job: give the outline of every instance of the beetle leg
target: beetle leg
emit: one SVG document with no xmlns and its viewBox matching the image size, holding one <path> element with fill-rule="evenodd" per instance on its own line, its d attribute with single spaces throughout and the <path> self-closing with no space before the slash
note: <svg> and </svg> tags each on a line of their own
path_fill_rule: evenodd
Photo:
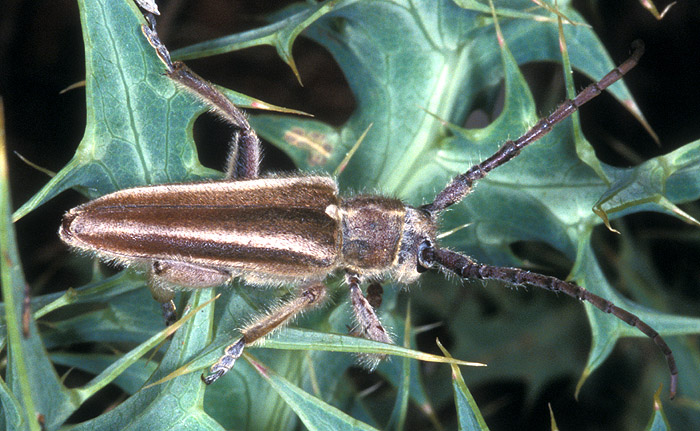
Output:
<svg viewBox="0 0 700 431">
<path fill-rule="evenodd" d="M 346 273 L 346 281 L 349 286 L 351 302 L 357 326 L 356 334 L 365 338 L 389 344 L 393 344 L 391 337 L 382 324 L 375 312 L 373 307 L 363 294 L 360 287 L 360 280 L 358 276 L 351 273 Z M 376 354 L 360 354 L 362 364 L 369 369 L 374 369 L 386 355 Z M 375 295 L 370 295 L 374 299 Z"/>
<path fill-rule="evenodd" d="M 160 40 L 155 27 L 155 17 L 151 13 L 145 15 L 148 25 L 141 26 L 143 33 L 167 69 L 166 75 L 176 83 L 197 97 L 216 115 L 234 127 L 230 147 L 230 152 L 226 165 L 226 178 L 255 178 L 259 176 L 259 168 L 261 156 L 261 143 L 257 135 L 250 125 L 244 112 L 239 109 L 214 85 L 199 76 L 183 63 L 179 61 L 172 61 L 169 51 Z"/>
<path fill-rule="evenodd" d="M 236 360 L 242 355 L 244 348 L 264 339 L 268 335 L 274 331 L 283 327 L 290 322 L 303 311 L 310 309 L 323 303 L 326 296 L 326 286 L 322 283 L 315 283 L 302 288 L 296 296 L 274 308 L 270 311 L 256 319 L 241 330 L 242 337 L 226 348 L 224 354 L 210 369 L 210 374 L 202 376 L 203 382 L 207 384 L 212 383 L 232 369 Z"/>
<path fill-rule="evenodd" d="M 148 274 L 148 284 L 153 298 L 161 303 L 162 311 L 167 327 L 177 319 L 176 309 L 173 300 L 175 290 L 180 286 L 186 286 L 190 288 L 209 288 L 228 283 L 232 277 L 229 272 L 215 268 L 200 266 L 184 262 L 172 261 L 153 261 Z"/>
</svg>

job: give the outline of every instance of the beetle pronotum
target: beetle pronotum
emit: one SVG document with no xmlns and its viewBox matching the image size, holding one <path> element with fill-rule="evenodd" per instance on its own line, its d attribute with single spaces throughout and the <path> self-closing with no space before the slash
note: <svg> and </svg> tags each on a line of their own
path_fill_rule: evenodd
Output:
<svg viewBox="0 0 700 431">
<path fill-rule="evenodd" d="M 436 267 L 464 278 L 498 280 L 517 285 L 529 285 L 563 293 L 589 303 L 639 329 L 656 343 L 665 356 L 671 373 L 670 396 L 675 397 L 678 373 L 672 352 L 660 335 L 636 316 L 572 283 L 516 268 L 496 267 L 476 262 L 468 256 L 438 246 L 436 223 L 445 209 L 467 197 L 477 180 L 517 156 L 524 147 L 542 137 L 553 127 L 633 68 L 643 53 L 643 44 L 636 41 L 630 58 L 538 122 L 520 138 L 506 142 L 493 155 L 454 178 L 429 204 L 414 208 L 397 199 L 373 195 L 340 196 L 336 182 L 329 176 L 259 177 L 260 141 L 244 115 L 219 91 L 180 62 L 172 62 L 168 51 L 156 35 L 154 17 L 148 14 L 149 25 L 141 28 L 167 69 L 166 76 L 204 101 L 210 108 L 235 128 L 226 179 L 219 181 L 138 187 L 112 193 L 72 209 L 64 217 L 59 234 L 68 245 L 120 264 L 142 268 L 148 273 L 149 286 L 155 299 L 161 302 L 167 322 L 174 320 L 173 292 L 178 288 L 207 288 L 225 284 L 237 277 L 253 285 L 276 285 L 292 283 L 300 286 L 295 297 L 272 310 L 241 330 L 242 337 L 229 346 L 203 379 L 208 385 L 230 370 L 244 349 L 305 310 L 322 303 L 325 296 L 324 278 L 342 270 L 348 286 L 359 335 L 391 344 L 390 338 L 361 289 L 362 283 L 390 278 L 403 284 L 413 283 L 423 272 Z M 374 363 L 382 358 L 369 358 Z"/>
</svg>

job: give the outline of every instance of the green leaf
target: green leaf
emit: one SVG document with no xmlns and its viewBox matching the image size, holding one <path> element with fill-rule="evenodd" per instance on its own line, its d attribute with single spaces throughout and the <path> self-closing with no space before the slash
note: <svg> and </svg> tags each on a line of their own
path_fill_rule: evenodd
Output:
<svg viewBox="0 0 700 431">
<path fill-rule="evenodd" d="M 85 43 L 87 119 L 85 133 L 73 159 L 51 179 L 45 187 L 15 213 L 15 220 L 67 189 L 81 185 L 91 198 L 116 190 L 138 185 L 162 183 L 212 177 L 215 173 L 199 165 L 191 131 L 195 115 L 203 111 L 203 107 L 195 100 L 183 94 L 178 94 L 174 84 L 161 76 L 163 69 L 153 50 L 141 33 L 140 26 L 145 23 L 135 5 L 128 2 L 116 2 L 112 4 L 96 1 L 81 1 L 80 5 Z"/>
<path fill-rule="evenodd" d="M 347 1 L 334 0 L 303 8 L 299 13 L 292 15 L 285 19 L 277 21 L 270 25 L 243 33 L 209 41 L 178 50 L 173 52 L 173 56 L 178 59 L 184 60 L 220 54 L 235 51 L 254 46 L 267 45 L 275 47 L 280 58 L 288 64 L 301 84 L 301 80 L 291 53 L 294 42 L 300 33 L 339 4 L 346 5 L 353 1 Z"/>
<path fill-rule="evenodd" d="M 20 428 L 36 430 L 40 429 L 37 419 L 36 401 L 32 395 L 32 372 L 30 358 L 34 352 L 41 358 L 41 346 L 36 343 L 36 327 L 23 327 L 23 299 L 25 282 L 21 273 L 15 235 L 10 216 L 11 207 L 10 194 L 8 182 L 9 176 L 6 154 L 4 109 L 0 98 L 0 249 L 2 253 L 0 264 L 0 276 L 2 280 L 2 292 L 4 300 L 9 306 L 5 307 L 4 320 L 10 358 L 8 378 L 11 386 L 3 384 L 1 388 L 3 409 L 6 413 L 3 418 L 3 425 Z M 35 335 L 28 341 L 26 330 L 33 330 Z M 13 396 L 12 392 L 17 392 L 17 397 Z"/>
<path fill-rule="evenodd" d="M 132 395 L 117 407 L 73 428 L 168 429 L 293 429 L 299 420 L 309 429 L 385 426 L 393 411 L 398 425 L 413 407 L 436 428 L 453 426 L 485 428 L 483 419 L 466 386 L 508 380 L 525 382 L 530 401 L 555 379 L 580 373 L 584 365 L 579 343 L 587 337 L 579 319 L 581 307 L 572 299 L 501 291 L 499 284 L 450 283 L 440 274 L 425 274 L 419 287 L 411 289 L 413 320 L 442 322 L 455 358 L 488 362 L 489 368 L 463 369 L 447 388 L 448 367 L 440 364 L 421 365 L 397 358 L 380 366 L 377 375 L 391 391 L 388 403 L 377 393 L 362 401 L 347 375 L 354 358 L 345 352 L 386 353 L 416 358 L 415 329 L 404 329 L 404 296 L 387 286 L 380 316 L 411 348 L 385 346 L 345 335 L 351 323 L 344 286 L 330 278 L 331 305 L 306 314 L 295 326 L 280 332 L 218 382 L 205 390 L 197 372 L 181 375 L 181 371 L 206 368 L 238 334 L 237 329 L 290 292 L 236 285 L 186 323 L 148 365 L 141 356 L 165 336 L 157 304 L 151 300 L 140 275 L 128 271 L 60 295 L 33 298 L 36 317 L 50 316 L 50 327 L 32 328 L 29 340 L 18 339 L 19 294 L 24 284 L 15 258 L 2 270 L 9 357 L 8 384 L 0 386 L 4 425 L 21 426 L 42 412 L 51 428 L 59 427 L 96 389 L 114 381 Z M 533 97 L 519 69 L 525 62 L 562 61 L 556 16 L 565 15 L 563 30 L 573 68 L 595 80 L 615 66 L 592 31 L 566 2 L 557 13 L 524 0 L 498 1 L 496 12 L 505 45 L 500 46 L 488 5 L 475 1 L 376 1 L 333 1 L 297 4 L 269 16 L 266 27 L 177 51 L 187 58 L 271 43 L 294 69 L 290 48 L 300 32 L 328 50 L 343 71 L 357 103 L 348 121 L 338 126 L 299 116 L 258 115 L 250 119 L 258 133 L 287 153 L 303 172 L 333 172 L 371 124 L 369 131 L 337 180 L 344 194 L 381 191 L 415 205 L 426 203 L 454 176 L 493 153 L 505 140 L 520 136 L 538 117 Z M 631 301 L 615 290 L 620 286 L 601 268 L 611 263 L 594 250 L 592 234 L 604 221 L 591 210 L 594 206 L 612 219 L 646 210 L 678 214 L 677 205 L 700 198 L 697 142 L 632 168 L 614 168 L 596 159 L 575 116 L 484 179 L 468 197 L 445 214 L 440 226 L 443 231 L 469 224 L 441 242 L 489 264 L 523 266 L 546 271 L 559 259 L 573 266 L 570 279 L 638 314 L 664 336 L 700 333 L 700 321 L 657 311 L 668 309 L 663 302 L 630 288 Z M 74 157 L 41 191 L 14 214 L 16 220 L 67 188 L 76 188 L 93 197 L 134 185 L 187 181 L 221 176 L 199 164 L 191 127 L 205 108 L 162 75 L 165 69 L 141 33 L 142 15 L 128 1 L 80 1 L 86 57 L 86 132 Z M 644 336 L 612 317 L 588 306 L 585 313 L 594 334 L 585 377 L 602 364 L 620 337 Z M 49 359 L 97 375 L 89 385 L 70 391 L 60 384 Z M 503 111 L 486 127 L 463 129 L 468 114 L 481 107 L 491 112 L 502 80 L 505 84 Z M 691 383 L 698 374 L 697 349 L 679 342 L 673 344 L 682 373 Z M 547 244 L 548 253 L 534 263 L 513 252 L 512 244 Z M 623 82 L 608 89 L 617 100 L 644 121 Z M 654 350 L 649 382 L 667 382 L 661 354 Z M 649 406 L 628 402 L 623 414 L 648 419 Z M 98 354 L 70 355 L 74 343 L 98 343 Z M 3 253 L 15 248 L 8 217 L 3 219 Z M 214 294 L 206 290 L 178 301 L 195 308 Z M 250 107 L 269 105 L 226 89 L 231 99 Z M 696 397 L 693 387 L 681 380 L 681 393 Z M 698 416 L 683 410 L 676 415 L 698 424 Z M 140 381 L 165 382 L 141 389 Z M 645 382 L 639 396 L 652 396 Z M 27 371 L 26 362 L 40 365 Z"/>
<path fill-rule="evenodd" d="M 374 430 L 377 429 L 356 420 L 339 410 L 317 398 L 309 395 L 290 382 L 276 374 L 273 370 L 249 356 L 248 360 L 255 369 L 277 392 L 295 412 L 307 428 L 311 430 Z"/>
<path fill-rule="evenodd" d="M 213 290 L 198 290 L 192 297 L 189 305 L 195 311 L 185 318 L 192 317 L 174 336 L 170 346 L 150 380 L 156 383 L 145 387 L 116 408 L 92 420 L 83 423 L 73 429 L 153 429 L 196 429 L 219 430 L 224 428 L 202 410 L 204 388 L 198 375 L 180 376 L 162 383 L 158 383 L 160 378 L 181 365 L 208 344 L 211 327 L 210 322 L 213 314 L 212 307 L 207 307 L 207 302 L 213 298 Z M 140 357 L 142 353 L 134 349 L 121 359 L 113 363 L 94 379 L 94 386 L 103 385 L 106 380 L 112 380 L 135 361 L 125 361 L 129 356 Z M 154 342 L 142 347 L 151 350 Z M 115 366 L 121 362 L 124 364 L 119 371 Z M 154 336 L 153 341 L 157 343 L 161 341 Z M 83 363 L 81 367 L 88 368 Z M 90 390 L 89 386 L 83 390 Z"/>
<path fill-rule="evenodd" d="M 58 353 L 51 355 L 51 360 L 56 364 L 78 369 L 95 374 L 98 374 L 119 359 L 120 355 L 114 355 L 96 354 L 98 355 Z M 144 384 L 154 372 L 157 366 L 155 362 L 144 359 L 140 359 L 116 377 L 112 383 L 116 385 L 128 394 L 133 394 L 139 391 Z"/>
<path fill-rule="evenodd" d="M 610 168 L 609 175 L 613 180 L 611 186 L 600 198 L 594 206 L 594 210 L 605 222 L 612 213 L 619 217 L 630 212 L 636 212 L 648 208 L 656 211 L 668 213 L 696 226 L 700 226 L 700 222 L 680 209 L 675 203 L 681 203 L 694 200 L 700 192 L 700 150 L 700 141 L 696 141 L 668 154 L 652 159 L 636 167 L 629 169 L 620 169 Z"/>
<path fill-rule="evenodd" d="M 662 403 L 659 396 L 661 391 L 659 390 L 654 396 L 654 408 L 652 417 L 650 419 L 645 431 L 666 431 L 671 429 L 665 416 Z"/>
<path fill-rule="evenodd" d="M 5 380 L 0 388 L 0 401 L 3 406 L 2 423 L 9 429 L 41 430 L 40 417 L 44 417 L 47 426 L 55 427 L 67 418 L 76 407 L 71 391 L 61 384 L 44 348 L 36 323 L 30 316 L 31 309 L 25 308 L 26 283 L 19 258 L 14 227 L 11 218 L 11 206 L 5 140 L 4 109 L 0 98 L 0 248 L 2 255 L 0 259 L 0 278 L 2 282 L 2 296 L 4 301 L 2 329 L 5 334 L 7 346 L 7 364 Z"/>
<path fill-rule="evenodd" d="M 455 365 L 451 365 L 452 371 L 452 379 L 455 402 L 456 407 L 459 418 L 459 430 L 488 430 L 488 427 L 476 403 L 463 378 L 459 367 Z M 450 356 L 446 349 L 438 342 L 439 347 L 448 358 Z"/>
<path fill-rule="evenodd" d="M 688 334 L 697 332 L 699 323 L 697 318 L 685 317 L 661 313 L 632 302 L 615 292 L 605 277 L 594 255 L 589 243 L 585 241 L 580 248 L 582 255 L 578 257 L 577 262 L 582 262 L 581 266 L 575 266 L 573 274 L 574 279 L 581 280 L 579 284 L 586 289 L 597 292 L 623 308 L 635 314 L 644 321 L 662 333 L 671 334 Z M 610 319 L 593 306 L 587 303 L 586 308 L 593 335 L 593 343 L 586 368 L 579 383 L 579 387 L 590 374 L 594 370 L 607 358 L 618 339 L 624 336 L 643 337 L 641 333 L 618 319 Z"/>
</svg>

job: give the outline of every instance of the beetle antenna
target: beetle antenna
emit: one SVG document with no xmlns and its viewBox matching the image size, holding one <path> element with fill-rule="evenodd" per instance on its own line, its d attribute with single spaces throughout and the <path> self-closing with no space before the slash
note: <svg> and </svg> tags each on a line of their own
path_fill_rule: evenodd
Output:
<svg viewBox="0 0 700 431">
<path fill-rule="evenodd" d="M 465 279 L 496 280 L 515 285 L 528 285 L 555 292 L 562 292 L 581 301 L 586 301 L 602 311 L 614 316 L 637 329 L 652 339 L 666 357 L 671 376 L 670 383 L 670 399 L 674 398 L 676 394 L 678 381 L 678 371 L 675 360 L 671 350 L 661 335 L 637 316 L 615 305 L 611 302 L 581 287 L 554 277 L 530 272 L 519 268 L 493 266 L 479 263 L 467 256 L 445 249 L 435 247 L 428 242 L 425 242 L 419 246 L 420 264 L 425 267 L 433 267 L 438 266 L 448 270 Z"/>
<path fill-rule="evenodd" d="M 471 167 L 468 171 L 453 178 L 451 182 L 437 195 L 432 203 L 423 206 L 422 209 L 434 214 L 443 211 L 448 207 L 460 201 L 471 192 L 475 183 L 486 176 L 490 171 L 506 163 L 518 155 L 523 148 L 546 135 L 555 125 L 568 117 L 583 105 L 597 96 L 605 89 L 620 79 L 637 64 L 644 51 L 644 45 L 641 40 L 637 40 L 632 43 L 632 54 L 627 60 L 603 77 L 600 81 L 592 83 L 582 91 L 573 99 L 567 99 L 553 112 L 548 116 L 541 119 L 521 137 L 514 141 L 508 140 L 491 156 L 482 162 Z"/>
</svg>

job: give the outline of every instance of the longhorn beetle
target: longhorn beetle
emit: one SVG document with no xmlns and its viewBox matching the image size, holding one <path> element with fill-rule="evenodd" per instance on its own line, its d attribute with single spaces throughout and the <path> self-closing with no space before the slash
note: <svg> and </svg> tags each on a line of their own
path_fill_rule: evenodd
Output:
<svg viewBox="0 0 700 431">
<path fill-rule="evenodd" d="M 327 292 L 323 281 L 332 273 L 343 271 L 360 336 L 387 343 L 393 342 L 360 288 L 362 283 L 390 278 L 404 284 L 415 282 L 421 273 L 433 268 L 451 272 L 463 278 L 498 280 L 516 285 L 530 285 L 572 296 L 618 318 L 650 337 L 665 355 L 671 375 L 670 396 L 675 397 L 678 372 L 672 352 L 661 336 L 636 316 L 577 285 L 552 277 L 523 270 L 478 263 L 468 256 L 441 247 L 437 240 L 437 224 L 441 214 L 450 206 L 463 200 L 472 190 L 477 181 L 518 155 L 523 148 L 538 139 L 633 68 L 643 54 L 643 43 L 636 41 L 629 59 L 537 123 L 516 140 L 505 142 L 494 154 L 451 180 L 432 202 L 419 207 L 410 206 L 397 199 L 374 195 L 339 196 L 336 182 L 329 176 L 259 177 L 260 141 L 245 117 L 220 91 L 180 62 L 174 62 L 155 31 L 155 18 L 149 14 L 142 31 L 167 69 L 166 76 L 201 100 L 235 129 L 224 181 L 147 186 L 117 191 L 77 207 L 65 214 L 59 233 L 62 240 L 74 248 L 94 253 L 97 257 L 146 270 L 152 296 L 161 303 L 167 323 L 175 319 L 174 291 L 179 288 L 207 288 L 225 284 L 236 278 L 256 286 L 294 283 L 300 287 L 294 297 L 241 329 L 241 338 L 226 348 L 203 381 L 209 385 L 230 370 L 245 348 L 304 311 L 323 302 Z M 375 365 L 382 357 L 370 357 Z"/>
</svg>

